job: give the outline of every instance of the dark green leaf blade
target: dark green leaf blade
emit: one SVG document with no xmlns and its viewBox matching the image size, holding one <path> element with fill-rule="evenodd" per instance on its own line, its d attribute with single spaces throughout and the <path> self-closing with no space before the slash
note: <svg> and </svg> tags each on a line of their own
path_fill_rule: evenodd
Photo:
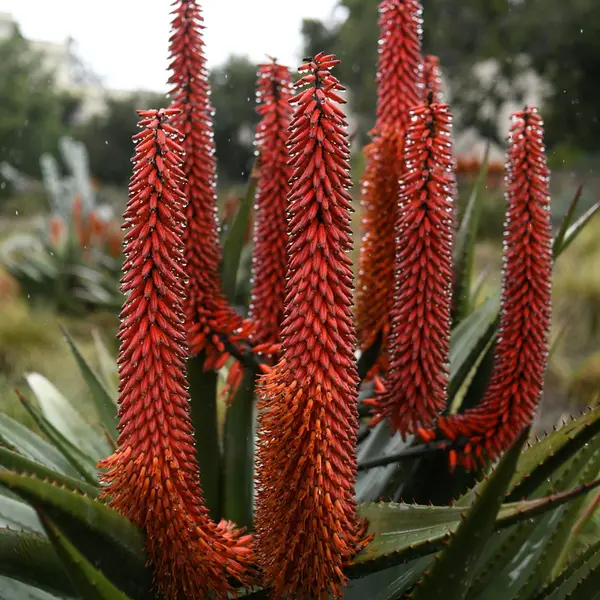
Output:
<svg viewBox="0 0 600 600">
<path fill-rule="evenodd" d="M 112 440 L 116 440 L 118 434 L 117 429 L 117 405 L 116 400 L 108 391 L 102 381 L 96 374 L 85 359 L 66 328 L 62 327 L 62 331 L 80 370 L 82 376 L 88 387 L 92 399 L 101 423 L 106 430 L 110 435 Z"/>
<path fill-rule="evenodd" d="M 413 600 L 430 600 L 437 597 L 447 600 L 462 600 L 466 597 L 471 581 L 474 566 L 489 537 L 493 533 L 495 520 L 508 486 L 515 470 L 520 453 L 529 431 L 525 431 L 515 442 L 501 460 L 467 514 L 431 570 L 417 586 L 412 596 Z"/>
<path fill-rule="evenodd" d="M 229 302 L 234 303 L 236 298 L 237 280 L 239 267 L 246 234 L 248 230 L 248 224 L 255 199 L 258 177 L 258 167 L 256 163 L 252 170 L 245 195 L 242 199 L 237 213 L 234 219 L 229 232 L 224 243 L 222 266 L 222 285 Z"/>
<path fill-rule="evenodd" d="M 29 584 L 42 589 L 49 593 L 61 596 L 70 595 L 75 595 L 72 585 L 48 539 L 43 534 L 15 531 L 8 529 L 0 529 L 0 575 Z"/>
<path fill-rule="evenodd" d="M 52 521 L 40 511 L 40 517 L 49 538 L 64 568 L 72 582 L 73 586 L 81 596 L 87 600 L 129 600 L 128 596 L 116 587 L 98 570 L 85 558 Z"/>
<path fill-rule="evenodd" d="M 151 587 L 151 572 L 146 566 L 143 535 L 133 524 L 114 510 L 97 501 L 35 478 L 0 471 L 0 483 L 32 505 L 36 510 L 41 511 L 57 525 L 84 556 L 104 573 L 116 585 L 134 598 L 143 597 Z"/>
</svg>

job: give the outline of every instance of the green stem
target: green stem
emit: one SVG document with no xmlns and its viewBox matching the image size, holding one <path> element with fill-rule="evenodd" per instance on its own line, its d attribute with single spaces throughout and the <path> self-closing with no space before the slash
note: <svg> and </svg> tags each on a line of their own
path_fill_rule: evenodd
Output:
<svg viewBox="0 0 600 600">
<path fill-rule="evenodd" d="M 205 501 L 211 516 L 215 520 L 219 520 L 220 516 L 221 488 L 221 466 L 222 460 L 219 443 L 219 433 L 217 409 L 217 373 L 213 371 L 204 371 L 203 367 L 205 358 L 203 352 L 199 355 L 192 357 L 188 360 L 188 376 L 192 422 L 195 433 L 197 459 L 200 469 L 202 488 Z"/>
<path fill-rule="evenodd" d="M 240 525 L 248 527 L 252 526 L 253 457 L 254 453 L 254 434 L 253 430 L 254 420 L 254 387 L 256 376 L 254 371 L 246 369 L 242 381 L 233 401 L 227 412 L 224 430 L 224 493 L 223 514 L 225 518 L 233 521 Z"/>
</svg>

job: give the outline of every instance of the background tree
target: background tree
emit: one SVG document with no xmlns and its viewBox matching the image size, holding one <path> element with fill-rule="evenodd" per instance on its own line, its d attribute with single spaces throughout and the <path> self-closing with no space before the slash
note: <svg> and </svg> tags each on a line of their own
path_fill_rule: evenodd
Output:
<svg viewBox="0 0 600 600">
<path fill-rule="evenodd" d="M 22 172 L 36 177 L 40 176 L 39 157 L 43 152 L 55 152 L 59 137 L 67 131 L 70 120 L 77 108 L 78 100 L 75 96 L 57 90 L 52 72 L 44 66 L 42 56 L 33 50 L 16 26 L 11 36 L 0 42 L 0 134 L 0 161 L 6 161 Z"/>
<path fill-rule="evenodd" d="M 220 184 L 242 182 L 246 180 L 252 166 L 254 150 L 253 146 L 254 130 L 258 120 L 255 108 L 255 90 L 257 65 L 243 56 L 231 56 L 224 65 L 215 68 L 210 72 L 211 101 L 215 110 L 214 125 L 217 161 L 219 172 Z"/>
<path fill-rule="evenodd" d="M 168 100 L 164 94 L 154 93 L 138 93 L 122 99 L 106 98 L 106 109 L 103 114 L 92 117 L 88 122 L 76 128 L 74 134 L 76 138 L 84 142 L 88 150 L 90 161 L 90 167 L 92 174 L 102 182 L 122 186 L 127 184 L 131 173 L 130 159 L 132 148 L 132 136 L 139 131 L 137 125 L 138 117 L 135 111 L 141 107 L 148 108 L 162 108 L 168 106 Z"/>
<path fill-rule="evenodd" d="M 486 138 L 499 142 L 503 134 L 498 130 L 497 113 L 507 101 L 522 103 L 529 84 L 522 74 L 531 68 L 547 82 L 551 91 L 545 99 L 544 113 L 547 126 L 547 142 L 551 149 L 563 144 L 589 152 L 600 151 L 600 123 L 597 113 L 597 99 L 600 95 L 600 85 L 595 75 L 600 69 L 600 14 L 596 0 L 470 0 L 423 0 L 425 14 L 423 43 L 425 52 L 439 55 L 460 130 L 472 127 Z M 351 107 L 357 119 L 358 132 L 363 138 L 372 125 L 375 111 L 375 80 L 378 28 L 376 24 L 378 0 L 340 0 L 338 4 L 343 10 L 344 18 L 332 25 L 306 19 L 302 29 L 305 53 L 310 54 L 327 42 L 327 48 L 341 57 L 340 78 L 352 91 Z M 495 68 L 490 77 L 482 79 L 473 66 L 489 59 L 495 60 Z"/>
</svg>

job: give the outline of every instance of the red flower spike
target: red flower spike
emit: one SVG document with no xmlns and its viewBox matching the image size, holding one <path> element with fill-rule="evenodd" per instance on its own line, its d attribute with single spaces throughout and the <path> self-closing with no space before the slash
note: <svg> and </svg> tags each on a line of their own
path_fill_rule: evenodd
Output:
<svg viewBox="0 0 600 600">
<path fill-rule="evenodd" d="M 352 269 L 348 253 L 352 246 L 349 158 L 345 116 L 338 105 L 342 101 L 337 92 L 344 89 L 328 69 L 338 63 L 334 56 L 321 53 L 298 69 L 304 75 L 296 85 L 300 89 L 291 101 L 296 107 L 290 128 L 289 149 L 294 170 L 288 201 L 288 266 L 280 362 L 261 380 L 257 465 L 256 551 L 266 585 L 273 588 L 274 598 L 313 598 L 318 600 L 341 597 L 346 578 L 341 569 L 369 542 L 365 526 L 357 516 L 354 489 L 356 475 L 357 403 L 358 380 L 354 354 L 355 339 L 352 315 Z"/>
<path fill-rule="evenodd" d="M 438 57 L 433 55 L 425 55 L 423 62 L 423 91 L 424 95 L 423 102 L 439 103 L 443 102 L 442 84 L 440 68 L 440 62 Z"/>
<path fill-rule="evenodd" d="M 185 206 L 183 158 L 179 132 L 165 122 L 176 113 L 172 110 L 140 111 L 142 131 L 133 137 L 137 143 L 128 204 L 124 216 L 127 233 L 125 237 L 122 292 L 128 296 L 121 312 L 119 368 L 120 381 L 118 450 L 98 466 L 104 468 L 102 497 L 110 499 L 110 505 L 145 530 L 148 553 L 154 568 L 157 587 L 169 599 L 206 598 L 209 593 L 223 599 L 235 589 L 228 580 L 234 578 L 246 585 L 251 584 L 249 562 L 251 558 L 250 536 L 243 536 L 228 523 L 213 524 L 203 503 L 188 404 L 186 373 L 187 350 L 184 313 L 184 249 L 182 239 L 185 226 Z"/>
<path fill-rule="evenodd" d="M 420 103 L 422 92 L 422 59 L 421 55 L 422 15 L 421 1 L 415 0 L 383 0 L 379 6 L 380 48 L 377 79 L 378 89 L 377 116 L 377 127 L 389 125 L 404 131 L 409 127 L 409 110 Z"/>
<path fill-rule="evenodd" d="M 373 425 L 387 416 L 394 431 L 399 431 L 404 435 L 417 432 L 418 428 L 431 426 L 447 401 L 448 363 L 451 322 L 451 301 L 453 277 L 453 246 L 456 228 L 454 206 L 455 187 L 451 140 L 451 116 L 448 106 L 443 104 L 424 104 L 410 111 L 411 124 L 406 135 L 405 146 L 406 173 L 401 180 L 398 213 L 394 304 L 391 317 L 390 350 L 390 363 L 384 390 L 379 389 L 371 403 L 374 407 Z"/>
<path fill-rule="evenodd" d="M 258 112 L 261 118 L 256 131 L 256 145 L 261 160 L 257 190 L 253 261 L 253 282 L 249 315 L 255 326 L 252 342 L 257 345 L 278 344 L 281 323 L 283 318 L 286 267 L 287 259 L 287 238 L 286 199 L 294 167 L 289 164 L 289 153 L 286 145 L 292 110 L 289 100 L 292 94 L 292 83 L 289 69 L 274 61 L 260 65 L 258 71 L 257 92 Z"/>
<path fill-rule="evenodd" d="M 552 247 L 549 183 L 549 171 L 547 167 L 543 139 L 543 122 L 536 109 L 528 108 L 514 115 L 509 141 L 506 184 L 507 212 L 504 240 L 504 266 L 500 324 L 494 357 L 494 365 L 488 389 L 480 405 L 461 414 L 440 418 L 438 425 L 440 431 L 451 440 L 466 438 L 469 444 L 457 454 L 457 462 L 472 470 L 484 459 L 484 455 L 493 460 L 502 453 L 532 420 L 542 393 L 548 353 L 548 339 L 551 322 L 551 295 Z"/>
<path fill-rule="evenodd" d="M 189 281 L 185 308 L 190 352 L 193 356 L 204 350 L 206 354 L 205 369 L 218 368 L 227 358 L 227 352 L 218 334 L 226 334 L 233 340 L 247 336 L 250 329 L 249 322 L 243 320 L 230 306 L 222 290 L 220 275 L 221 249 L 219 240 L 216 201 L 216 168 L 212 122 L 213 111 L 209 99 L 209 87 L 202 35 L 203 26 L 200 8 L 195 0 L 176 0 L 174 4 L 170 49 L 172 74 L 169 80 L 171 85 L 172 107 L 180 110 L 171 123 L 186 136 L 183 144 L 186 154 L 184 169 L 188 182 L 187 192 L 188 202 L 186 214 L 188 225 L 184 231 L 184 242 Z"/>
<path fill-rule="evenodd" d="M 365 149 L 366 166 L 361 186 L 361 199 L 363 236 L 360 249 L 357 293 L 355 310 L 359 348 L 364 351 L 382 334 L 380 357 L 370 376 L 381 370 L 386 370 L 390 312 L 392 308 L 395 253 L 395 228 L 397 217 L 398 182 L 403 170 L 403 138 L 409 123 L 409 109 L 421 103 L 422 92 L 421 21 L 422 6 L 417 0 L 383 0 L 380 4 L 380 49 L 377 80 L 378 86 L 377 120 L 374 132 L 374 141 Z"/>
</svg>

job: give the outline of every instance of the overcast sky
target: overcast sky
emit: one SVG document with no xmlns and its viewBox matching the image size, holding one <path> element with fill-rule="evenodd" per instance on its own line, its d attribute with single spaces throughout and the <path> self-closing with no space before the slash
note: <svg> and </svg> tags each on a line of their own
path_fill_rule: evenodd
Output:
<svg viewBox="0 0 600 600">
<path fill-rule="evenodd" d="M 58 42 L 63 42 L 69 35 L 75 39 L 79 56 L 100 76 L 106 86 L 119 89 L 164 90 L 171 0 L 0 0 L 0 12 L 11 12 L 21 27 L 23 34 L 28 38 Z M 222 63 L 229 54 L 245 54 L 254 60 L 262 60 L 267 53 L 295 68 L 300 57 L 301 47 L 300 29 L 302 18 L 311 17 L 329 20 L 337 0 L 203 0 L 201 4 L 207 28 L 205 36 L 209 66 Z"/>
</svg>

